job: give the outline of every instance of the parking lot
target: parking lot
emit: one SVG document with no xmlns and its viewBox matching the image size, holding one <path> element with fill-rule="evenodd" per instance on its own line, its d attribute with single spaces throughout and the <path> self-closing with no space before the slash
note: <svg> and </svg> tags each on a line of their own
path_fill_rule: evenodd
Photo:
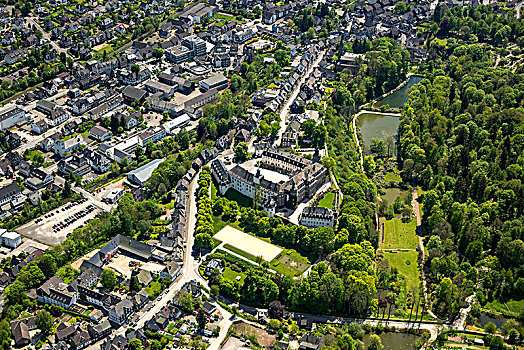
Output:
<svg viewBox="0 0 524 350">
<path fill-rule="evenodd" d="M 106 267 L 112 269 L 126 278 L 130 278 L 134 269 L 141 269 L 149 271 L 153 273 L 159 273 L 165 266 L 152 262 L 146 262 L 130 256 L 121 252 L 112 258 Z"/>
<path fill-rule="evenodd" d="M 86 225 L 88 221 L 96 217 L 102 211 L 97 207 L 85 199 L 79 201 L 69 203 L 42 216 L 16 229 L 18 233 L 24 236 L 49 245 L 55 245 L 63 242 L 71 232 L 80 227 Z"/>
</svg>

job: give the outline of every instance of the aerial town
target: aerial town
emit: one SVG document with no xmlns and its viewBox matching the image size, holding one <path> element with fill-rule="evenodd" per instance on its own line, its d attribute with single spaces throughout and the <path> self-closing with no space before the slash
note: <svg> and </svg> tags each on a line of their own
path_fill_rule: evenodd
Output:
<svg viewBox="0 0 524 350">
<path fill-rule="evenodd" d="M 524 1 L 459 0 L 274 0 L 57 0 L 25 2 L 0 0 L 0 348 L 56 350 L 267 349 L 339 350 L 426 349 L 524 349 L 524 23 L 520 15 Z"/>
</svg>

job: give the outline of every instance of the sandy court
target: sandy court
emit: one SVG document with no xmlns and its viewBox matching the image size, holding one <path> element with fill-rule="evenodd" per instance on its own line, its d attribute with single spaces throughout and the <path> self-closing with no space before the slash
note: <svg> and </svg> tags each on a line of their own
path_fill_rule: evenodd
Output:
<svg viewBox="0 0 524 350">
<path fill-rule="evenodd" d="M 254 256 L 261 256 L 264 260 L 269 262 L 279 255 L 282 250 L 283 249 L 238 230 L 230 226 L 226 226 L 213 237 L 219 240 Z"/>
</svg>

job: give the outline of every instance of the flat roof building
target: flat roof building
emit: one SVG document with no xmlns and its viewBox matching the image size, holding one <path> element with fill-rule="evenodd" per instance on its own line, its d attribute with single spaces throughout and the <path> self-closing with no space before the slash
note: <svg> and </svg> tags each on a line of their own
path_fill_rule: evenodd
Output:
<svg viewBox="0 0 524 350">
<path fill-rule="evenodd" d="M 200 82 L 200 88 L 206 91 L 208 91 L 215 88 L 218 90 L 220 90 L 224 89 L 228 87 L 229 83 L 228 79 L 221 73 L 217 73 L 205 79 Z"/>
<path fill-rule="evenodd" d="M 139 168 L 132 171 L 127 174 L 127 180 L 137 185 L 144 186 L 151 176 L 153 172 L 165 159 L 157 159 L 150 162 Z"/>
</svg>

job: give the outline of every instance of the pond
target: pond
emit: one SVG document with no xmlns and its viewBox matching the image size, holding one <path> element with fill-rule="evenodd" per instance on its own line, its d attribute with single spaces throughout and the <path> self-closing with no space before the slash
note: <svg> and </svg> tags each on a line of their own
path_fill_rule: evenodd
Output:
<svg viewBox="0 0 524 350">
<path fill-rule="evenodd" d="M 369 153 L 369 146 L 372 138 L 374 138 L 386 140 L 390 136 L 396 137 L 398 130 L 398 126 L 400 121 L 399 117 L 391 115 L 386 115 L 370 112 L 361 114 L 358 118 L 358 125 L 364 142 L 363 146 L 367 153 Z"/>
<path fill-rule="evenodd" d="M 375 105 L 375 107 L 379 107 L 383 105 L 388 105 L 392 108 L 399 108 L 404 105 L 407 101 L 410 90 L 413 86 L 421 81 L 425 77 L 412 75 L 409 79 L 408 83 L 398 90 L 379 101 Z"/>
<path fill-rule="evenodd" d="M 389 333 L 383 333 L 379 335 L 385 350 L 389 349 L 394 350 L 410 350 L 414 349 L 414 346 L 418 336 L 412 334 L 402 333 L 397 333 L 391 332 Z M 363 339 L 366 349 L 369 345 L 369 337 L 367 334 Z"/>
<path fill-rule="evenodd" d="M 506 321 L 507 320 L 501 317 L 493 317 L 485 313 L 481 313 L 481 315 L 479 317 L 479 321 L 481 326 L 483 327 L 490 322 L 493 322 L 499 330 L 502 326 Z"/>
</svg>

